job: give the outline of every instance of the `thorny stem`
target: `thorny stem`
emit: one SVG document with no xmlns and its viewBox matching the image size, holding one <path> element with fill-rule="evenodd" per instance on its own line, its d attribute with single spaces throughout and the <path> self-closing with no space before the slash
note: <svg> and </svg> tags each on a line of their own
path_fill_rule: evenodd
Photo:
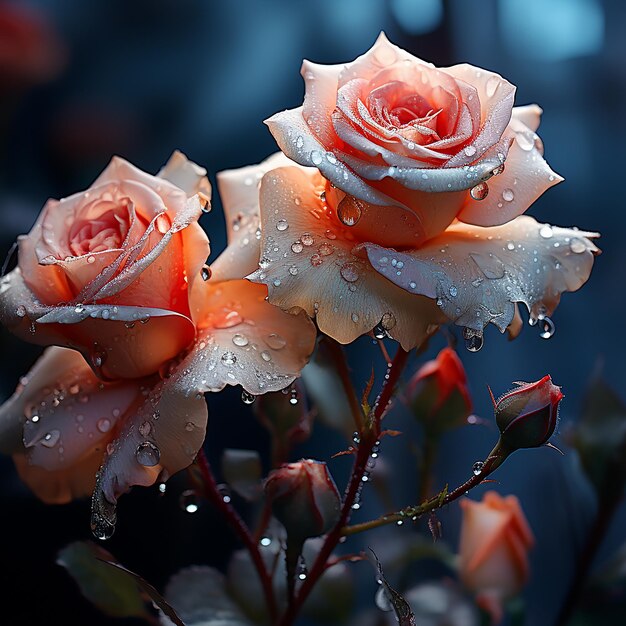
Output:
<svg viewBox="0 0 626 626">
<path fill-rule="evenodd" d="M 250 555 L 262 585 L 268 610 L 272 623 L 276 621 L 277 607 L 273 591 L 271 578 L 268 572 L 257 544 L 245 523 L 234 508 L 229 503 L 225 502 L 222 494 L 219 489 L 209 463 L 202 448 L 197 457 L 197 463 L 203 479 L 204 487 L 204 494 L 208 501 L 213 504 L 245 546 Z"/>
<path fill-rule="evenodd" d="M 343 528 L 349 521 L 353 505 L 360 487 L 372 449 L 376 444 L 380 435 L 380 425 L 381 419 L 390 402 L 395 387 L 406 364 L 408 353 L 399 347 L 397 352 L 388 370 L 380 393 L 367 422 L 360 430 L 360 441 L 357 448 L 351 475 L 346 490 L 338 522 L 326 537 L 323 545 L 305 580 L 293 601 L 288 607 L 279 624 L 281 626 L 291 626 L 304 603 L 320 577 L 324 573 L 329 557 L 341 538 Z"/>
<path fill-rule="evenodd" d="M 407 519 L 411 520 L 438 509 L 456 500 L 478 485 L 501 464 L 510 453 L 498 442 L 484 463 L 480 473 L 474 475 L 464 483 L 449 493 L 444 491 L 416 506 L 406 508 L 400 511 L 388 514 L 374 520 L 342 528 L 340 533 L 344 536 L 350 535 L 394 523 L 403 522 Z"/>
<path fill-rule="evenodd" d="M 336 341 L 330 338 L 326 338 L 326 344 L 332 356 L 350 407 L 356 430 L 360 432 L 363 426 L 363 412 L 355 391 L 354 386 L 350 379 L 349 370 L 344 350 Z"/>
</svg>

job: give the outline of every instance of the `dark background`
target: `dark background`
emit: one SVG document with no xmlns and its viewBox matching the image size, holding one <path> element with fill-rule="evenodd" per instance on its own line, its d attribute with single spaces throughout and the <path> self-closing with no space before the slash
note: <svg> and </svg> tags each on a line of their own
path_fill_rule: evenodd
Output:
<svg viewBox="0 0 626 626">
<path fill-rule="evenodd" d="M 593 370 L 601 364 L 606 379 L 625 397 L 623 314 L 626 305 L 622 238 L 626 222 L 623 194 L 626 133 L 626 4 L 618 0 L 319 0 L 315 2 L 288 0 L 90 0 L 20 0 L 19 5 L 34 7 L 53 25 L 67 53 L 65 66 L 52 81 L 20 87 L 3 80 L 0 90 L 0 255 L 7 251 L 17 234 L 27 232 L 47 197 L 62 197 L 87 187 L 116 153 L 149 172 L 156 172 L 176 147 L 210 171 L 213 184 L 215 171 L 258 162 L 277 148 L 262 120 L 279 110 L 300 105 L 304 89 L 299 73 L 302 57 L 324 63 L 347 62 L 366 51 L 382 29 L 394 43 L 440 66 L 466 61 L 498 72 L 518 86 L 516 104 L 536 102 L 545 109 L 540 131 L 550 163 L 566 180 L 532 205 L 528 213 L 545 222 L 602 231 L 602 250 L 589 283 L 577 294 L 566 294 L 553 319 L 558 331 L 546 342 L 529 326 L 513 344 L 490 327 L 482 352 L 460 354 L 468 370 L 478 415 L 490 417 L 487 383 L 499 395 L 516 380 L 535 380 L 548 372 L 564 390 L 561 433 L 577 419 L 585 386 Z M 65 572 L 53 563 L 58 549 L 72 540 L 89 537 L 87 502 L 52 508 L 38 503 L 19 481 L 9 458 L 0 460 L 0 623 L 9 625 L 112 624 L 83 600 Z M 595 504 L 572 451 L 563 458 L 547 449 L 516 454 L 498 473 L 500 491 L 519 495 L 537 539 L 531 562 L 533 575 L 526 592 L 530 625 L 541 626 L 552 623 Z M 161 589 L 171 573 L 189 563 L 209 563 L 222 568 L 234 541 L 206 505 L 195 516 L 181 512 L 177 499 L 187 480 L 182 475 L 162 498 L 155 490 L 138 489 L 121 500 L 119 529 L 106 548 Z M 266 436 L 233 389 L 210 399 L 211 417 L 208 449 L 214 459 L 223 447 L 266 447 Z M 469 426 L 449 436 L 437 469 L 438 483 L 456 484 L 466 478 L 473 462 L 487 454 L 493 432 Z M 0 397 L 7 397 L 40 351 L 0 332 Z M 378 355 L 367 339 L 351 348 L 355 381 L 361 387 Z M 211 239 L 214 258 L 226 241 L 220 204 L 215 194 L 212 213 L 202 219 Z M 343 444 L 320 428 L 302 452 L 327 458 Z M 608 535 L 600 561 L 625 540 L 626 513 L 621 510 Z M 458 532 L 458 507 L 451 507 L 442 517 L 446 539 L 454 545 Z M 407 440 L 388 443 L 389 459 L 410 463 Z M 394 479 L 400 492 L 410 471 L 400 465 Z M 398 411 L 393 423 L 405 429 L 407 416 Z M 332 464 L 340 480 L 347 463 L 340 460 Z M 373 592 L 370 577 L 361 598 L 366 603 Z M 427 354 L 434 354 L 446 341 L 438 337 Z"/>
</svg>

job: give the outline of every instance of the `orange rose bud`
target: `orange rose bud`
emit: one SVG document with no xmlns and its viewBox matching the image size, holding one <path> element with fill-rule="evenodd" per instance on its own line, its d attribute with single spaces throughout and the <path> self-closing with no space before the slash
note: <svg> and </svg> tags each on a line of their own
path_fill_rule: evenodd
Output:
<svg viewBox="0 0 626 626">
<path fill-rule="evenodd" d="M 532 383 L 525 383 L 505 394 L 495 403 L 495 416 L 503 444 L 512 450 L 523 448 L 538 447 L 545 444 L 553 434 L 558 422 L 558 406 L 563 396 L 560 387 L 554 385 L 548 374 L 539 381 Z"/>
<path fill-rule="evenodd" d="M 463 514 L 459 549 L 460 577 L 467 589 L 477 594 L 481 605 L 491 612 L 496 623 L 502 615 L 502 603 L 510 599 L 519 593 L 529 578 L 528 550 L 534 545 L 534 537 L 518 500 L 514 495 L 503 497 L 493 491 L 488 491 L 480 503 L 464 498 L 460 503 Z"/>
<path fill-rule="evenodd" d="M 265 492 L 272 505 L 273 514 L 285 527 L 290 536 L 304 539 L 321 535 L 329 531 L 338 520 L 340 512 L 340 498 L 336 485 L 329 472 L 325 463 L 307 459 L 297 462 L 286 464 L 271 472 L 265 484 Z"/>
<path fill-rule="evenodd" d="M 453 349 L 446 347 L 440 351 L 436 358 L 423 365 L 412 378 L 408 385 L 406 398 L 418 419 L 423 422 L 427 431 L 434 435 L 438 434 L 449 428 L 463 424 L 472 411 L 472 403 L 467 384 L 467 377 L 461 361 Z"/>
</svg>

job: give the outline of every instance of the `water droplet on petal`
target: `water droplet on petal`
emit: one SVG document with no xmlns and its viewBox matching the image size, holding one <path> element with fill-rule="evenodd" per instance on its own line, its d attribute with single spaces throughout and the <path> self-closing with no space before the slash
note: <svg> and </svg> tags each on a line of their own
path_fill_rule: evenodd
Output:
<svg viewBox="0 0 626 626">
<path fill-rule="evenodd" d="M 570 243 L 570 249 L 573 253 L 578 254 L 583 253 L 587 248 L 583 240 L 577 238 L 573 238 Z"/>
<path fill-rule="evenodd" d="M 508 188 L 505 188 L 502 193 L 502 198 L 506 201 L 511 203 L 514 199 L 514 193 L 512 189 Z"/>
<path fill-rule="evenodd" d="M 139 432 L 143 437 L 147 437 L 150 433 L 152 429 L 152 426 L 150 422 L 146 421 L 144 421 L 139 427 Z"/>
<path fill-rule="evenodd" d="M 464 152 L 466 156 L 470 157 L 474 155 L 477 151 L 475 146 L 471 145 L 469 145 L 464 148 Z"/>
<path fill-rule="evenodd" d="M 316 267 L 320 266 L 323 262 L 323 260 L 320 255 L 316 253 L 312 255 L 310 261 L 312 266 Z"/>
<path fill-rule="evenodd" d="M 478 201 L 483 200 L 488 196 L 489 190 L 488 184 L 486 182 L 482 182 L 477 185 L 471 188 L 470 195 L 473 199 Z"/>
<path fill-rule="evenodd" d="M 41 445 L 45 447 L 50 448 L 54 447 L 58 442 L 60 438 L 60 430 L 52 430 L 47 432 L 41 440 Z"/>
<path fill-rule="evenodd" d="M 332 254 L 333 252 L 333 248 L 334 247 L 329 244 L 324 242 L 319 247 L 318 251 L 320 255 L 324 256 L 328 256 Z"/>
<path fill-rule="evenodd" d="M 387 312 L 382 316 L 380 324 L 386 331 L 390 330 L 395 327 L 396 323 L 396 318 L 392 312 Z"/>
<path fill-rule="evenodd" d="M 340 269 L 340 274 L 343 279 L 350 283 L 357 281 L 359 277 L 359 273 L 356 264 L 348 262 L 343 265 Z"/>
<path fill-rule="evenodd" d="M 495 176 L 496 176 L 503 173 L 505 171 L 505 167 L 504 163 L 502 163 L 492 171 L 492 175 Z"/>
<path fill-rule="evenodd" d="M 97 428 L 100 432 L 105 433 L 109 431 L 111 427 L 111 421 L 107 418 L 100 418 L 97 422 L 96 427 L 97 425 Z"/>
<path fill-rule="evenodd" d="M 276 229 L 281 232 L 286 231 L 289 227 L 288 221 L 284 219 L 280 219 L 277 223 L 276 225 Z"/>
<path fill-rule="evenodd" d="M 201 270 L 201 277 L 203 281 L 207 281 L 210 279 L 211 275 L 211 269 L 206 265 L 204 265 Z"/>
<path fill-rule="evenodd" d="M 539 232 L 540 236 L 543 238 L 548 239 L 552 237 L 553 235 L 553 231 L 552 227 L 548 224 L 544 224 L 541 228 Z"/>
<path fill-rule="evenodd" d="M 236 355 L 232 352 L 230 351 L 226 351 L 221 357 L 221 359 L 222 363 L 228 366 L 234 365 L 236 363 L 237 359 Z"/>
<path fill-rule="evenodd" d="M 458 290 L 456 286 L 452 285 L 449 289 L 449 293 L 451 297 L 456 297 L 458 294 Z"/>
<path fill-rule="evenodd" d="M 275 350 L 279 350 L 285 347 L 287 342 L 284 337 L 276 333 L 270 333 L 265 339 L 265 341 L 269 347 Z"/>
<path fill-rule="evenodd" d="M 304 246 L 311 246 L 314 244 L 314 240 L 313 236 L 309 233 L 304 233 L 301 237 L 301 241 Z"/>
<path fill-rule="evenodd" d="M 272 361 L 271 360 L 271 354 L 267 351 L 262 351 L 260 354 L 262 359 L 266 362 Z"/>
<path fill-rule="evenodd" d="M 345 196 L 337 208 L 337 214 L 341 222 L 345 225 L 351 227 L 356 225 L 360 220 L 362 213 L 361 205 L 360 201 L 351 196 Z"/>
<path fill-rule="evenodd" d="M 241 347 L 245 347 L 249 342 L 248 338 L 245 335 L 238 333 L 234 335 L 233 334 L 232 341 L 235 346 Z"/>
<path fill-rule="evenodd" d="M 318 151 L 316 150 L 311 152 L 310 156 L 311 160 L 314 165 L 319 166 L 322 162 L 322 154 Z"/>
<path fill-rule="evenodd" d="M 145 441 L 137 447 L 135 454 L 138 463 L 146 467 L 152 467 L 158 465 L 160 458 L 160 450 L 156 445 L 149 441 Z"/>
<path fill-rule="evenodd" d="M 291 246 L 292 253 L 293 252 L 297 254 L 302 252 L 303 248 L 303 243 L 300 241 L 295 241 Z"/>
<path fill-rule="evenodd" d="M 16 310 L 16 315 L 21 318 L 23 318 L 26 314 L 27 311 L 26 310 L 25 306 L 21 305 L 19 305 Z"/>
</svg>

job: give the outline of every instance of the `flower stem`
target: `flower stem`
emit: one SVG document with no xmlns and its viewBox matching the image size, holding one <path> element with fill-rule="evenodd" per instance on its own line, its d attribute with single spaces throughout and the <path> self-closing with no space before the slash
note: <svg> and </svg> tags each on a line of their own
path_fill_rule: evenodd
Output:
<svg viewBox="0 0 626 626">
<path fill-rule="evenodd" d="M 356 534 L 364 531 L 409 519 L 417 518 L 425 514 L 438 509 L 456 500 L 478 485 L 499 466 L 510 453 L 498 442 L 485 461 L 479 474 L 475 474 L 451 492 L 444 491 L 416 506 L 407 507 L 400 511 L 384 515 L 374 520 L 342 528 L 340 533 L 344 536 Z"/>
<path fill-rule="evenodd" d="M 343 528 L 349 521 L 353 505 L 362 482 L 362 477 L 366 470 L 367 462 L 380 434 L 380 425 L 381 419 L 391 400 L 394 389 L 406 364 L 408 353 L 399 347 L 397 352 L 388 370 L 379 395 L 371 414 L 371 419 L 366 421 L 360 431 L 360 442 L 357 449 L 350 478 L 346 490 L 339 519 L 335 526 L 326 537 L 321 549 L 306 578 L 292 602 L 288 607 L 279 624 L 281 626 L 291 626 L 307 598 L 317 582 L 326 569 L 327 561 L 341 538 Z"/>
<path fill-rule="evenodd" d="M 233 506 L 226 502 L 221 494 L 207 458 L 202 448 L 197 457 L 197 463 L 203 479 L 205 497 L 213 504 L 247 549 L 258 574 L 263 589 L 268 610 L 272 623 L 274 623 L 277 615 L 277 606 L 273 591 L 271 578 L 268 572 L 257 544 L 246 525 Z"/>
</svg>

